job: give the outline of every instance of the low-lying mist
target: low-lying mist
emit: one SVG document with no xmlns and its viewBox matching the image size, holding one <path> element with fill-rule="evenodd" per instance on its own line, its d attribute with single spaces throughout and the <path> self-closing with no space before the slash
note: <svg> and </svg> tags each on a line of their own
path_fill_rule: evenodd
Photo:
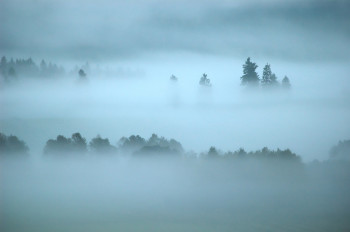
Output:
<svg viewBox="0 0 350 232">
<path fill-rule="evenodd" d="M 82 1 L 60 0 L 0 0 L 0 232 L 47 231 L 67 232 L 110 231 L 187 231 L 191 232 L 220 231 L 350 231 L 350 65 L 350 2 L 343 0 L 296 0 L 284 1 L 234 0 L 201 1 L 119 0 Z"/>
<path fill-rule="evenodd" d="M 350 227 L 348 220 L 349 216 L 349 162 L 325 162 L 305 165 L 279 162 L 238 161 L 234 162 L 208 159 L 181 159 L 152 157 L 127 159 L 119 158 L 61 159 L 48 159 L 40 161 L 27 160 L 23 162 L 11 160 L 1 161 L 1 181 L 0 200 L 1 230 L 10 232 L 27 230 L 46 231 L 143 231 L 147 230 L 158 231 L 230 231 L 234 230 L 245 231 L 328 231 L 332 230 L 347 231 Z"/>
<path fill-rule="evenodd" d="M 317 159 L 322 160 L 327 158 L 329 147 L 338 141 L 349 137 L 350 99 L 347 93 L 350 88 L 346 75 L 347 68 L 339 64 L 302 64 L 286 63 L 275 61 L 271 63 L 272 70 L 276 73 L 279 82 L 285 74 L 290 78 L 292 88 L 287 91 L 283 90 L 265 91 L 261 89 L 251 91 L 240 84 L 243 59 L 239 61 L 221 58 L 189 55 L 185 56 L 175 55 L 173 56 L 157 56 L 149 60 L 140 59 L 127 63 L 108 64 L 108 73 L 94 73 L 93 63 L 91 74 L 87 73 L 86 82 L 80 83 L 78 74 L 50 79 L 22 77 L 15 83 L 2 87 L 0 95 L 1 113 L 1 132 L 19 136 L 27 142 L 34 157 L 39 157 L 46 140 L 61 134 L 66 136 L 78 131 L 89 140 L 98 134 L 109 138 L 113 146 L 123 136 L 138 134 L 146 138 L 153 133 L 180 140 L 186 149 L 198 152 L 206 150 L 212 145 L 225 150 L 233 150 L 242 147 L 252 151 L 266 146 L 273 149 L 279 148 L 283 149 L 290 148 L 306 161 Z M 204 72 L 213 84 L 208 88 L 199 85 L 199 80 Z M 259 76 L 267 61 L 257 59 Z M 179 79 L 175 82 L 169 79 L 173 74 Z M 131 74 L 120 73 L 120 70 L 129 70 Z"/>
<path fill-rule="evenodd" d="M 280 83 L 284 74 L 289 76 L 291 89 L 251 89 L 240 85 L 241 61 L 211 58 L 197 60 L 192 57 L 184 61 L 177 59 L 176 65 L 166 59 L 135 61 L 134 65 L 124 64 L 127 68 L 111 67 L 107 73 L 87 72 L 82 81 L 78 73 L 48 78 L 18 76 L 16 81 L 2 85 L 0 95 L 1 148 L 17 148 L 26 153 L 23 159 L 0 159 L 0 231 L 7 231 L 203 231 L 345 231 L 349 230 L 349 183 L 348 140 L 335 145 L 338 141 L 349 138 L 350 112 L 349 85 L 344 67 L 337 63 L 326 67 L 319 64 L 306 65 L 277 62 L 270 64 Z M 122 149 L 130 135 L 141 135 L 144 146 L 132 152 Z M 70 154 L 77 149 L 73 141 L 84 141 L 83 157 Z M 204 72 L 210 80 L 211 87 L 198 85 Z M 152 137 L 171 145 L 164 147 L 151 143 Z M 154 133 L 169 139 L 155 137 Z"/>
</svg>

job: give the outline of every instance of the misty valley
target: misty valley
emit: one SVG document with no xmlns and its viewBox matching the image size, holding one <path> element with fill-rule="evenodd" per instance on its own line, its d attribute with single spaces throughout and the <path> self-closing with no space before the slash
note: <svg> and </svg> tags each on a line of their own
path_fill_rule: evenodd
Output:
<svg viewBox="0 0 350 232">
<path fill-rule="evenodd" d="M 218 78 L 222 75 L 219 71 L 216 79 L 198 70 L 190 79 L 185 72 L 181 75 L 165 75 L 170 68 L 154 65 L 149 75 L 124 73 L 119 70 L 109 73 L 87 63 L 68 72 L 56 65 L 42 61 L 39 66 L 31 59 L 7 59 L 3 56 L 2 63 L 0 157 L 1 187 L 0 194 L 1 231 L 210 231 L 349 231 L 350 201 L 350 141 L 345 139 L 348 134 L 349 99 L 342 95 L 332 96 L 325 92 L 305 95 L 297 79 L 284 78 L 281 82 L 271 70 L 270 64 L 265 65 L 260 79 L 256 64 L 248 57 L 241 67 L 244 75 L 238 74 L 235 81 L 238 85 L 229 86 L 227 80 Z M 335 119 L 329 123 L 330 115 Z M 158 75 L 166 76 L 159 80 Z"/>
<path fill-rule="evenodd" d="M 234 152 L 222 152 L 214 147 L 205 152 L 198 154 L 184 150 L 179 142 L 173 139 L 168 140 L 153 133 L 149 140 L 136 135 L 121 138 L 116 146 L 111 145 L 108 138 L 95 137 L 87 144 L 86 139 L 78 133 L 74 133 L 69 139 L 61 135 L 47 141 L 40 160 L 30 159 L 27 145 L 15 136 L 0 135 L 1 205 L 2 231 L 94 231 L 98 230 L 107 231 L 211 231 L 215 230 L 226 231 L 348 231 L 349 201 L 350 162 L 349 157 L 350 141 L 342 141 L 332 147 L 328 160 L 303 163 L 300 157 L 288 150 L 270 150 L 266 148 L 252 152 L 247 152 L 242 148 Z"/>
<path fill-rule="evenodd" d="M 218 0 L 212 1 L 184 0 L 127 0 L 0 0 L 0 232 L 145 232 L 233 232 L 286 232 L 302 231 L 309 232 L 350 231 L 350 11 L 350 0 Z"/>
</svg>

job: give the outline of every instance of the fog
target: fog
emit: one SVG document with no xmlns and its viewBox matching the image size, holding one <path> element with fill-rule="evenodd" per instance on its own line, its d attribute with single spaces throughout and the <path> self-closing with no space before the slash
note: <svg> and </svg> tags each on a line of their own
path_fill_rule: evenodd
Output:
<svg viewBox="0 0 350 232">
<path fill-rule="evenodd" d="M 273 165 L 250 162 L 228 163 L 192 160 L 169 160 L 149 158 L 145 160 L 122 160 L 118 159 L 66 161 L 58 160 L 34 164 L 29 162 L 21 163 L 1 162 L 2 185 L 1 192 L 1 227 L 3 231 L 21 231 L 26 230 L 49 231 L 94 231 L 98 230 L 109 231 L 142 231 L 146 230 L 159 231 L 210 231 L 214 230 L 227 231 L 237 230 L 242 231 L 264 230 L 269 231 L 327 231 L 332 230 L 347 231 L 349 227 L 349 184 L 349 166 L 338 163 L 333 165 L 325 164 L 305 167 L 286 164 Z"/>
<path fill-rule="evenodd" d="M 47 1 L 1 0 L 0 5 L 0 102 L 0 231 L 267 231 L 350 231 L 349 217 L 350 87 L 349 73 L 350 7 L 348 1 L 225 1 L 117 1 L 103 0 L 98 2 L 58 0 Z M 131 150 L 125 145 L 131 135 L 140 135 Z M 199 80 L 204 77 L 210 78 L 202 86 Z M 257 69 L 243 68 L 256 63 Z M 257 82 L 252 81 L 256 70 Z M 285 75 L 291 86 L 285 84 Z M 157 143 L 150 142 L 156 136 Z"/>
<path fill-rule="evenodd" d="M 271 62 L 272 68 L 279 77 L 285 74 L 290 76 L 292 87 L 291 91 L 250 91 L 241 86 L 239 78 L 242 74 L 242 61 L 190 55 L 176 56 L 166 59 L 156 57 L 147 61 L 110 65 L 109 72 L 116 71 L 115 75 L 88 75 L 88 82 L 81 85 L 78 81 L 78 76 L 57 78 L 53 81 L 28 79 L 2 89 L 0 101 L 2 106 L 1 123 L 2 132 L 19 136 L 29 144 L 33 157 L 40 157 L 45 143 L 49 138 L 53 138 L 60 134 L 68 136 L 75 132 L 79 132 L 89 140 L 98 134 L 109 138 L 114 145 L 123 136 L 138 134 L 147 138 L 153 133 L 179 140 L 186 149 L 201 152 L 212 146 L 225 150 L 233 150 L 243 147 L 248 150 L 256 150 L 266 146 L 270 148 L 290 148 L 306 161 L 327 159 L 329 148 L 338 141 L 349 137 L 350 126 L 350 99 L 348 94 L 350 87 L 347 75 L 349 68 L 338 64 L 330 64 L 325 67 L 317 64 L 306 65 L 283 62 Z M 199 78 L 205 71 L 213 84 L 209 90 L 198 85 Z M 178 76 L 178 82 L 172 83 L 169 79 L 171 74 Z M 119 74 L 121 69 L 128 70 L 127 74 Z M 189 65 L 187 59 L 192 61 Z"/>
</svg>

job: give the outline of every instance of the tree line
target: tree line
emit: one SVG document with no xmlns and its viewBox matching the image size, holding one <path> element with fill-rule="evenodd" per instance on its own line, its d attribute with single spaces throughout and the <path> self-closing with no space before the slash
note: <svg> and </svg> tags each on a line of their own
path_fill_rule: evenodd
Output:
<svg viewBox="0 0 350 232">
<path fill-rule="evenodd" d="M 64 68 L 53 63 L 42 60 L 38 66 L 31 58 L 25 59 L 18 59 L 14 60 L 12 57 L 8 62 L 7 56 L 2 56 L 0 64 L 0 74 L 5 81 L 6 82 L 10 82 L 17 79 L 20 76 L 27 76 L 46 77 L 61 76 L 67 73 Z M 275 73 L 272 72 L 270 64 L 266 64 L 263 69 L 262 77 L 260 78 L 256 70 L 258 66 L 248 57 L 246 61 L 243 65 L 243 75 L 240 77 L 241 85 L 251 87 L 256 87 L 260 86 L 265 89 L 269 89 L 281 87 L 288 90 L 291 86 L 289 78 L 285 76 L 280 83 Z M 87 63 L 81 67 L 76 66 L 71 72 L 71 74 L 78 75 L 81 82 L 87 80 L 87 74 L 90 70 L 90 65 Z M 211 87 L 212 85 L 211 81 L 206 73 L 203 73 L 199 80 L 199 85 L 205 87 Z M 173 82 L 178 82 L 178 77 L 171 75 L 169 79 Z"/>
<path fill-rule="evenodd" d="M 109 156 L 114 156 L 127 154 L 138 157 L 149 157 L 153 156 L 162 157 L 183 157 L 194 158 L 217 159 L 246 159 L 291 161 L 301 163 L 300 157 L 288 149 L 284 150 L 271 150 L 266 147 L 260 150 L 248 152 L 241 148 L 236 151 L 232 151 L 222 152 L 214 147 L 210 147 L 208 151 L 204 152 L 198 154 L 194 152 L 186 152 L 183 148 L 180 142 L 174 139 L 169 139 L 153 134 L 147 139 L 137 135 L 132 135 L 128 137 L 123 137 L 118 141 L 116 145 L 112 145 L 108 138 L 103 138 L 99 135 L 95 137 L 88 143 L 86 139 L 79 133 L 73 133 L 70 138 L 59 134 L 55 139 L 48 139 L 42 152 L 45 157 L 80 157 L 88 155 Z M 21 154 L 27 156 L 29 150 L 25 142 L 12 135 L 8 136 L 4 134 L 0 133 L 0 157 L 10 157 Z"/>
<path fill-rule="evenodd" d="M 11 81 L 16 79 L 20 76 L 44 77 L 49 77 L 63 75 L 66 73 L 63 67 L 53 63 L 42 60 L 39 66 L 31 58 L 25 59 L 18 59 L 14 60 L 12 57 L 9 61 L 4 55 L 0 62 L 0 73 L 3 77 L 5 81 Z"/>
<path fill-rule="evenodd" d="M 271 71 L 271 65 L 267 63 L 264 67 L 261 80 L 256 70 L 259 66 L 251 60 L 249 56 L 246 61 L 243 65 L 243 74 L 240 78 L 242 86 L 253 87 L 258 87 L 260 86 L 265 89 L 275 89 L 281 87 L 284 89 L 291 89 L 291 84 L 289 78 L 285 75 L 280 84 L 276 75 L 276 74 Z M 212 85 L 211 81 L 206 73 L 203 73 L 199 80 L 199 85 L 205 87 L 211 87 Z M 177 83 L 178 79 L 175 75 L 171 75 L 170 80 Z"/>
<path fill-rule="evenodd" d="M 272 150 L 265 147 L 260 150 L 247 152 L 242 147 L 235 151 L 231 151 L 223 152 L 212 145 L 208 151 L 197 154 L 191 151 L 186 153 L 180 142 L 174 139 L 169 139 L 153 134 L 147 140 L 139 135 L 132 135 L 128 137 L 123 137 L 114 145 L 111 144 L 108 138 L 103 138 L 99 135 L 95 136 L 88 144 L 86 139 L 81 134 L 77 132 L 68 137 L 59 134 L 55 139 L 48 139 L 42 152 L 46 156 L 58 156 L 63 157 L 87 155 L 87 154 L 108 155 L 128 154 L 137 156 L 148 155 L 171 155 L 176 156 L 199 157 L 211 159 L 262 159 L 287 160 L 301 162 L 301 158 L 289 149 L 281 150 L 282 149 Z M 29 156 L 29 149 L 24 141 L 13 135 L 7 136 L 0 132 L 0 157 L 25 156 Z M 338 144 L 332 147 L 329 152 L 329 160 L 345 160 L 350 161 L 350 140 L 338 141 Z"/>
<path fill-rule="evenodd" d="M 24 59 L 14 59 L 12 58 L 8 60 L 6 56 L 2 56 L 0 63 L 0 77 L 6 82 L 10 82 L 18 80 L 21 77 L 38 77 L 45 78 L 60 77 L 67 74 L 66 70 L 60 64 L 60 66 L 54 63 L 45 61 L 44 59 L 38 64 L 34 62 L 32 58 Z M 88 72 L 90 71 L 90 66 L 88 62 L 80 67 L 76 66 L 74 68 L 70 73 L 72 75 L 78 75 L 80 80 L 85 80 Z"/>
</svg>

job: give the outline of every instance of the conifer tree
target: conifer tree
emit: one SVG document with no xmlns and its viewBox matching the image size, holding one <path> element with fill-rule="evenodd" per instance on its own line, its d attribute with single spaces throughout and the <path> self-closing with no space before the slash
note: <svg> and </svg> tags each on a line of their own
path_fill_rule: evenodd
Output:
<svg viewBox="0 0 350 232">
<path fill-rule="evenodd" d="M 291 87 L 290 81 L 288 77 L 286 76 L 285 76 L 282 81 L 282 87 L 285 89 L 290 89 Z"/>
<path fill-rule="evenodd" d="M 259 84 L 259 77 L 256 71 L 257 66 L 256 63 L 251 62 L 250 57 L 248 57 L 244 65 L 243 66 L 243 76 L 241 76 L 241 84 L 244 85 L 248 86 L 257 87 Z"/>
<path fill-rule="evenodd" d="M 263 70 L 263 76 L 262 74 L 261 84 L 263 87 L 267 87 L 268 86 L 271 84 L 271 80 L 272 74 L 270 64 L 266 64 Z"/>
</svg>

